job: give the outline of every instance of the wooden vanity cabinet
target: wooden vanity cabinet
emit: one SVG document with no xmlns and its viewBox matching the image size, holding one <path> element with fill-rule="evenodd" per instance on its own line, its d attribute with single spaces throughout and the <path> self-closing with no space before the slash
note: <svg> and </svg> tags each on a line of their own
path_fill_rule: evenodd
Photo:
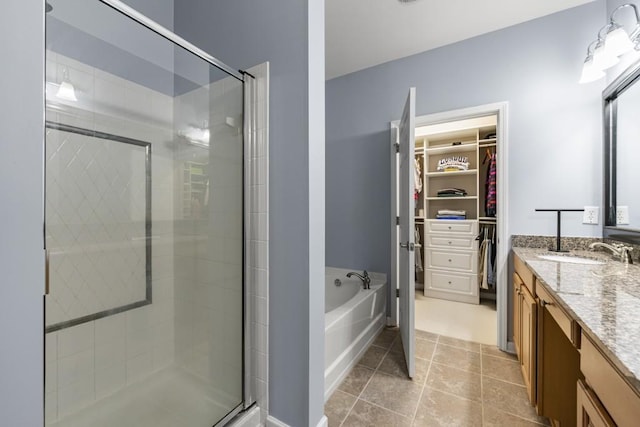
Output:
<svg viewBox="0 0 640 427">
<path fill-rule="evenodd" d="M 616 426 L 640 426 L 640 391 L 625 376 L 611 360 L 600 344 L 585 332 L 576 321 L 518 257 L 514 255 L 513 296 L 513 309 L 514 341 L 524 380 L 531 401 L 539 415 L 549 418 L 553 426 L 605 427 Z"/>
<path fill-rule="evenodd" d="M 555 301 L 536 280 L 534 275 L 518 257 L 514 255 L 513 295 L 514 331 L 514 341 L 525 385 L 531 404 L 535 406 L 538 414 L 550 418 L 555 426 L 574 426 L 576 422 L 576 384 L 579 377 L 579 354 L 573 340 L 576 324 L 566 317 Z M 564 334 L 568 327 L 569 335 Z"/>
<path fill-rule="evenodd" d="M 536 404 L 536 375 L 537 317 L 536 303 L 533 296 L 535 283 L 534 277 L 522 261 L 515 257 L 514 262 L 513 289 L 514 331 L 514 341 L 518 358 L 529 399 L 532 405 Z"/>
<path fill-rule="evenodd" d="M 614 426 L 640 426 L 640 393 L 628 383 L 612 362 L 611 363 L 598 346 L 583 331 L 581 350 L 581 370 L 584 375 L 585 379 L 582 385 L 590 401 L 588 404 L 578 401 L 578 418 L 582 411 L 593 425 Z"/>
<path fill-rule="evenodd" d="M 615 424 L 604 408 L 594 392 L 580 379 L 577 384 L 577 427 L 614 427 Z"/>
<path fill-rule="evenodd" d="M 580 354 L 576 346 L 576 332 L 579 328 L 575 320 L 568 316 L 553 297 L 546 290 L 543 286 L 536 286 L 537 309 L 538 314 L 537 323 L 537 346 L 537 408 L 538 414 L 549 418 L 554 426 L 576 426 L 577 389 L 576 384 L 581 377 L 580 370 Z"/>
</svg>

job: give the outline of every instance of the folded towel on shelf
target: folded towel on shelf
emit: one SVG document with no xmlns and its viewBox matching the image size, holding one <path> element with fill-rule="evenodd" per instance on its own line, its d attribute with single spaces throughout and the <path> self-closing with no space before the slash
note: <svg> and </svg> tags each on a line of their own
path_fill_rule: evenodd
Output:
<svg viewBox="0 0 640 427">
<path fill-rule="evenodd" d="M 466 216 L 466 211 L 464 210 L 453 210 L 445 209 L 441 209 L 436 212 L 440 215 L 451 215 Z"/>
<path fill-rule="evenodd" d="M 460 197 L 465 196 L 469 193 L 464 189 L 458 188 L 445 188 L 437 191 L 437 197 Z"/>
<path fill-rule="evenodd" d="M 436 217 L 436 219 L 445 220 L 462 220 L 466 219 L 466 215 L 449 215 L 437 214 Z"/>
</svg>

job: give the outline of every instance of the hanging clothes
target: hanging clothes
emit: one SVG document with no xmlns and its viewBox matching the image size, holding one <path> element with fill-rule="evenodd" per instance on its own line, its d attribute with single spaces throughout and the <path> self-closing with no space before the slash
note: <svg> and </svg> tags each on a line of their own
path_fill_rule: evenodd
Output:
<svg viewBox="0 0 640 427">
<path fill-rule="evenodd" d="M 414 196 L 414 203 L 416 208 L 418 207 L 419 195 L 421 193 L 423 184 L 422 181 L 422 173 L 421 169 L 420 162 L 418 158 L 414 158 L 414 176 L 415 188 L 413 198 Z"/>
<path fill-rule="evenodd" d="M 496 279 L 495 268 L 495 258 L 494 254 L 496 245 L 495 244 L 495 225 L 486 224 L 482 224 L 480 233 L 478 237 L 479 242 L 478 273 L 479 287 L 486 290 L 495 288 Z"/>
<path fill-rule="evenodd" d="M 492 260 L 493 244 L 491 240 L 492 239 L 488 239 L 485 257 L 486 284 L 486 289 L 493 288 L 495 284 L 494 269 Z"/>
<path fill-rule="evenodd" d="M 415 227 L 415 271 L 418 272 L 422 272 L 423 270 L 423 266 L 421 252 L 421 238 L 420 233 L 417 227 Z"/>
<path fill-rule="evenodd" d="M 496 215 L 497 193 L 496 182 L 497 182 L 496 159 L 496 155 L 494 152 L 491 156 L 485 185 L 486 193 L 485 208 L 486 216 L 491 217 L 495 217 Z"/>
</svg>

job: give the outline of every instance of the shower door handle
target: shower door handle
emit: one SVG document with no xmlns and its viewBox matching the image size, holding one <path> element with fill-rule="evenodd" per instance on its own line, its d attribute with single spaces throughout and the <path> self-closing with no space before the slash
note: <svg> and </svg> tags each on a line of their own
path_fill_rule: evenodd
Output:
<svg viewBox="0 0 640 427">
<path fill-rule="evenodd" d="M 44 250 L 45 254 L 45 284 L 44 295 L 49 295 L 50 291 L 50 274 L 49 272 L 50 268 L 49 251 L 50 250 L 46 249 Z"/>
</svg>

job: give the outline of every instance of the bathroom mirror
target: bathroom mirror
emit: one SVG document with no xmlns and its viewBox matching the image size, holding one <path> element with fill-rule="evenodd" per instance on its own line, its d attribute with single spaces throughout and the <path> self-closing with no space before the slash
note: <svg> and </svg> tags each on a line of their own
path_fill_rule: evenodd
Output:
<svg viewBox="0 0 640 427">
<path fill-rule="evenodd" d="M 640 244 L 640 202 L 635 187 L 640 181 L 640 111 L 640 60 L 630 67 L 608 86 L 603 93 L 604 119 L 605 175 L 604 237 L 631 243 Z"/>
</svg>

